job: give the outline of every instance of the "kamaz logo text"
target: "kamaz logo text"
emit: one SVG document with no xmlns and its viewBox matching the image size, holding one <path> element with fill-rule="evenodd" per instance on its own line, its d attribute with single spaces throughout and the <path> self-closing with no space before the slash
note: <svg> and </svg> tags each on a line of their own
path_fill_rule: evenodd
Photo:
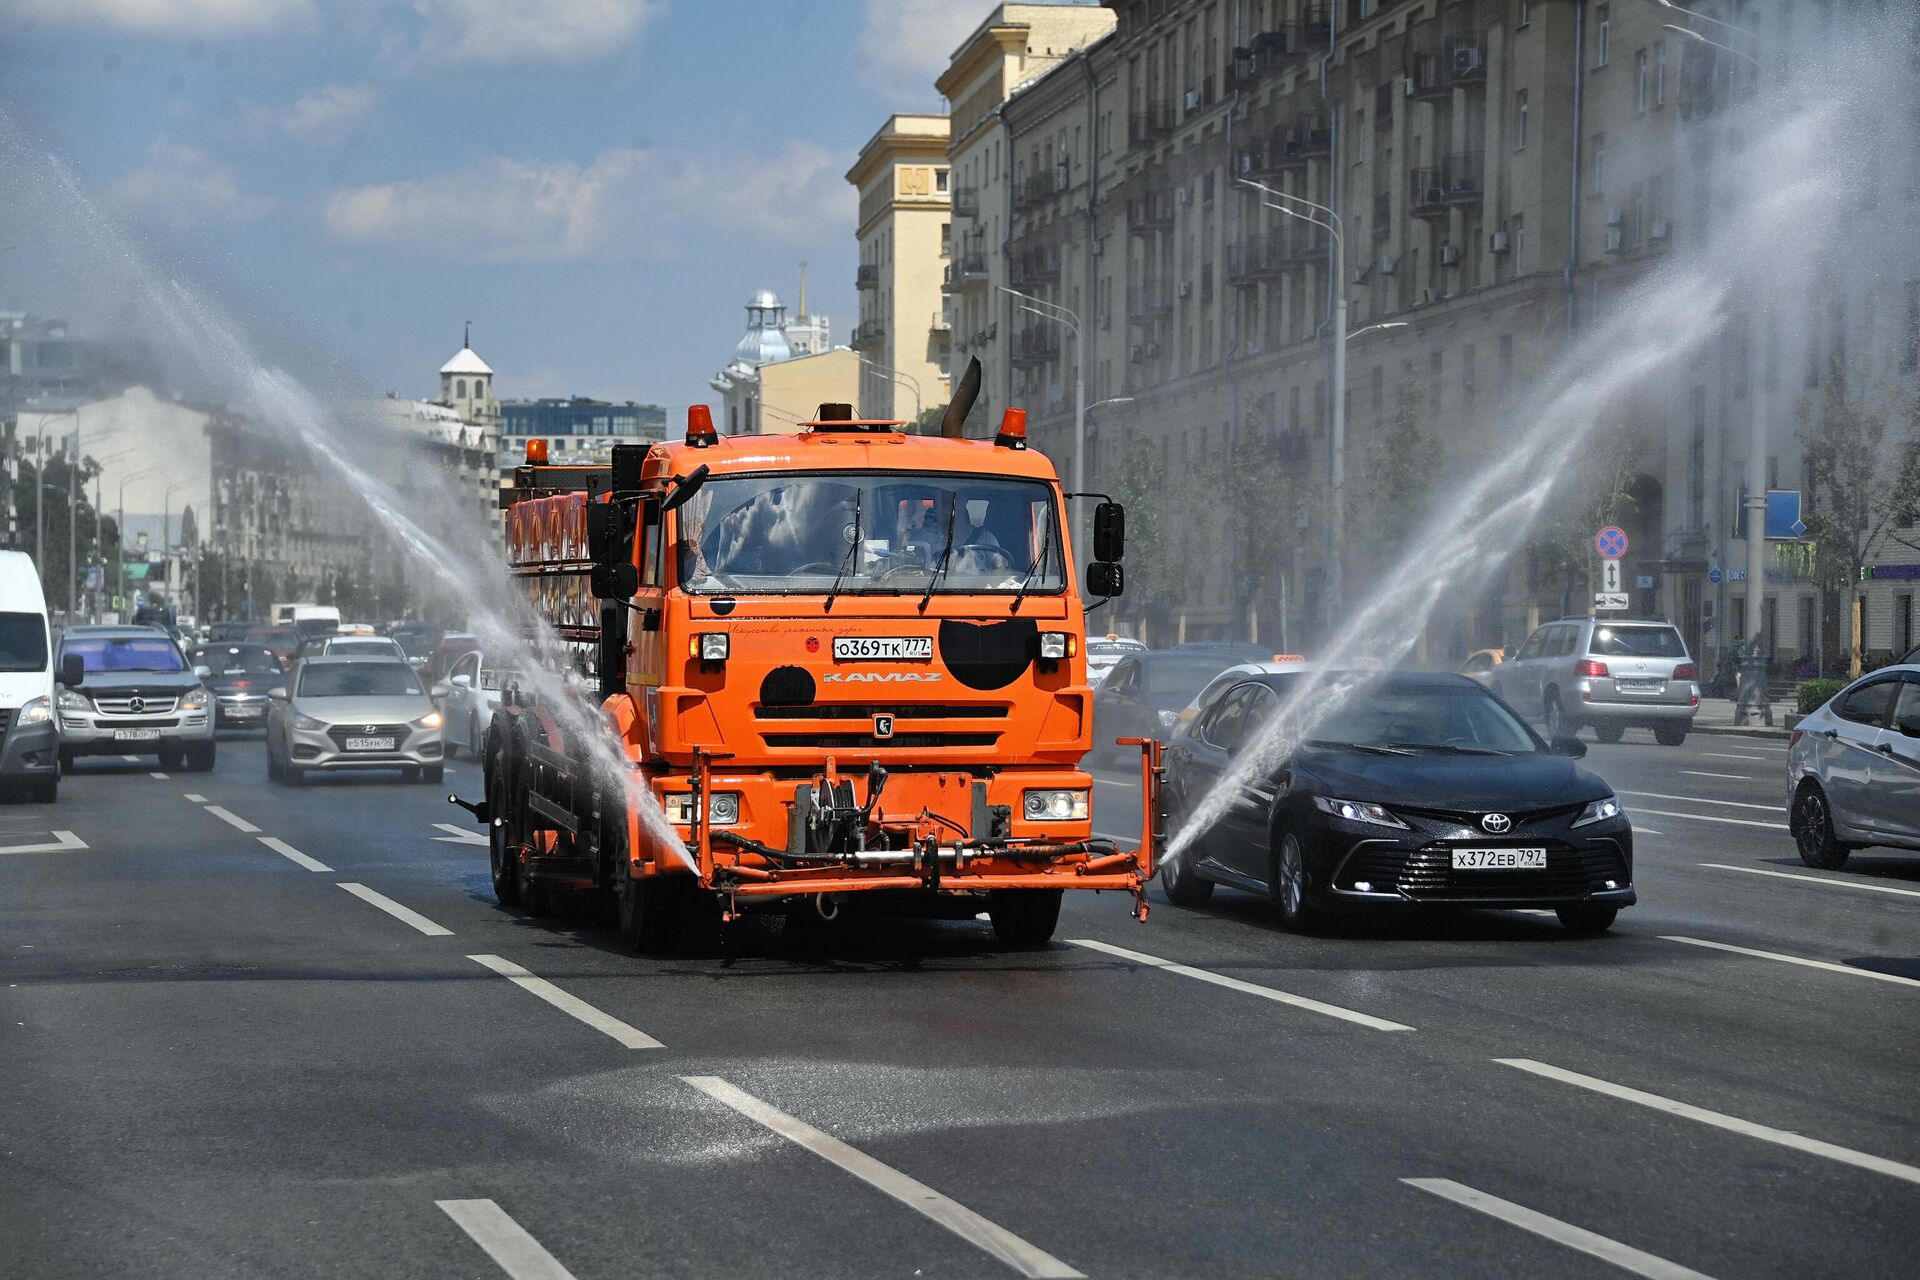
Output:
<svg viewBox="0 0 1920 1280">
<path fill-rule="evenodd" d="M 893 672 L 831 671 L 821 677 L 823 683 L 911 683 L 938 682 L 943 678 L 939 673 L 925 672 Z"/>
</svg>

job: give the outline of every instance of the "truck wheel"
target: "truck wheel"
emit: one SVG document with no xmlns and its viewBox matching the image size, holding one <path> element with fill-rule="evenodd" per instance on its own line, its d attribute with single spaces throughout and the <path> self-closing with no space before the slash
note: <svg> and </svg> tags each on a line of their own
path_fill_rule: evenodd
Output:
<svg viewBox="0 0 1920 1280">
<path fill-rule="evenodd" d="M 515 907 L 519 901 L 519 882 L 507 816 L 509 809 L 509 793 L 500 775 L 500 759 L 497 753 L 489 762 L 487 773 L 487 800 L 492 817 L 488 829 L 491 880 L 497 901 L 504 907 Z"/>
<path fill-rule="evenodd" d="M 210 772 L 215 768 L 217 745 L 213 742 L 191 744 L 185 748 L 185 759 L 187 769 L 192 772 Z"/>
<path fill-rule="evenodd" d="M 676 882 L 660 876 L 638 878 L 622 873 L 617 876 L 615 889 L 617 928 L 620 940 L 629 949 L 640 954 L 658 954 L 666 952 L 677 938 L 683 922 L 680 887 Z"/>
<path fill-rule="evenodd" d="M 1057 890 L 992 890 L 988 896 L 988 912 L 998 939 L 1006 945 L 1016 947 L 1039 947 L 1051 939 L 1057 925 L 1063 891 Z"/>
</svg>

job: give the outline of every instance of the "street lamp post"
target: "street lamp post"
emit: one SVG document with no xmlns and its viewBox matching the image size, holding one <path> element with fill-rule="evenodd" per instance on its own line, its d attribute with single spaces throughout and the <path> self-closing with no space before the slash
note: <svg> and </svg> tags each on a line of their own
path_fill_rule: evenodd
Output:
<svg viewBox="0 0 1920 1280">
<path fill-rule="evenodd" d="M 921 392 L 917 381 L 905 373 L 882 364 L 856 352 L 857 359 L 881 375 L 906 386 L 912 392 L 915 402 L 915 419 L 916 425 L 923 410 Z"/>
<path fill-rule="evenodd" d="M 1052 320 L 1068 328 L 1075 341 L 1075 414 L 1073 444 L 1072 489 L 1075 493 L 1083 492 L 1085 481 L 1085 430 L 1087 409 L 1085 395 L 1085 352 L 1079 318 L 1075 312 L 1063 306 L 1006 286 L 1000 286 L 1000 291 L 1016 299 L 1020 308 L 1043 319 Z M 1076 546 L 1078 546 L 1078 529 L 1076 521 Z"/>
<path fill-rule="evenodd" d="M 116 563 L 116 597 L 124 599 L 124 579 L 126 536 L 124 521 L 124 491 L 128 481 L 143 479 L 151 475 L 151 468 L 120 477 L 117 504 L 117 530 L 120 543 L 120 548 Z"/>
</svg>

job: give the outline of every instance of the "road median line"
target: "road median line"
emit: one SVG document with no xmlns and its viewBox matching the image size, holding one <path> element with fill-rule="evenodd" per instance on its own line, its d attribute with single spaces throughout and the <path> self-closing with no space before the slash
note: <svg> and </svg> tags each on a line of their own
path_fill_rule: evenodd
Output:
<svg viewBox="0 0 1920 1280">
<path fill-rule="evenodd" d="M 1712 799 L 1703 797 L 1664 793 L 1655 793 L 1622 789 L 1616 789 L 1616 795 L 1705 804 L 1775 813 L 1779 812 L 1783 806 L 1776 803 L 1759 803 Z"/>
<path fill-rule="evenodd" d="M 284 841 L 270 835 L 257 837 L 262 844 L 308 870 L 315 872 L 332 872 L 331 867 L 303 853 Z"/>
<path fill-rule="evenodd" d="M 1248 982 L 1092 939 L 1067 939 L 1068 944 L 1097 951 L 1182 976 L 1381 1031 L 1413 1031 L 1413 1027 L 1383 1019 L 1274 988 Z"/>
<path fill-rule="evenodd" d="M 435 1202 L 512 1280 L 574 1280 L 574 1276 L 529 1233 L 491 1199 L 439 1200 Z"/>
<path fill-rule="evenodd" d="M 1824 877 L 1702 861 L 1698 866 L 1735 872 L 1816 884 L 1839 888 L 1882 893 L 1892 895 L 1920 898 L 1920 891 L 1905 889 L 1889 886 L 1834 879 Z"/>
<path fill-rule="evenodd" d="M 219 805 L 206 805 L 205 811 L 245 833 L 254 834 L 260 832 L 260 828 Z"/>
<path fill-rule="evenodd" d="M 751 1095 L 717 1076 L 682 1076 L 681 1080 L 771 1131 L 804 1148 L 922 1214 L 1027 1277 L 1037 1280 L 1085 1280 L 1080 1272 L 932 1188 Z"/>
<path fill-rule="evenodd" d="M 1402 1178 L 1400 1182 L 1487 1215 L 1650 1280 L 1711 1280 L 1704 1274 L 1455 1181 L 1435 1178 Z"/>
<path fill-rule="evenodd" d="M 657 1049 L 666 1047 L 657 1040 L 500 956 L 488 954 L 472 954 L 467 958 L 506 978 L 517 986 L 581 1022 L 600 1031 L 629 1049 Z"/>
<path fill-rule="evenodd" d="M 1756 958 L 1764 959 L 1885 982 L 1920 987 L 1920 980 L 1875 971 L 1845 964 L 1743 947 L 1715 941 L 1675 935 L 1660 935 L 1664 940 Z"/>
<path fill-rule="evenodd" d="M 1788 830 L 1786 824 L 1744 819 L 1645 808 L 1630 804 L 1628 811 L 1630 817 L 1640 814 L 1678 818 L 1694 821 L 1784 831 Z"/>
<path fill-rule="evenodd" d="M 1920 1184 L 1920 1168 L 1693 1105 L 1532 1060 L 1522 1059 L 1493 1059 L 1497 1063 L 1696 1122 L 1911 1183 Z"/>
<path fill-rule="evenodd" d="M 361 884 L 352 882 L 336 882 L 339 887 L 427 936 L 450 936 L 452 932 L 420 914 Z"/>
</svg>

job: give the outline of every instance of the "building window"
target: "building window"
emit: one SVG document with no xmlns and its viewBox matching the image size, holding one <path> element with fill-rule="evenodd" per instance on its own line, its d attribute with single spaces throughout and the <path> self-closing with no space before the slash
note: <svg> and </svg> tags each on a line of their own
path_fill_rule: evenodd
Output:
<svg viewBox="0 0 1920 1280">
<path fill-rule="evenodd" d="M 1595 8 L 1596 29 L 1595 34 L 1595 55 L 1594 68 L 1605 68 L 1609 64 L 1611 24 L 1610 4 L 1602 4 Z"/>
<path fill-rule="evenodd" d="M 461 399 L 467 398 L 467 385 L 465 379 L 461 379 L 456 382 L 456 398 Z"/>
<path fill-rule="evenodd" d="M 1606 143 L 1604 134 L 1595 134 L 1592 143 L 1592 185 L 1591 196 L 1597 198 L 1603 195 L 1605 190 L 1606 164 Z"/>
<path fill-rule="evenodd" d="M 935 170 L 935 190 L 940 193 L 947 193 L 949 189 L 949 170 L 945 168 L 940 168 Z"/>
<path fill-rule="evenodd" d="M 1655 107 L 1664 107 L 1667 99 L 1667 77 L 1668 73 L 1667 44 L 1664 40 L 1655 43 L 1653 54 L 1654 67 L 1653 78 L 1653 101 Z"/>
<path fill-rule="evenodd" d="M 1530 111 L 1528 93 L 1523 90 L 1515 93 L 1516 150 L 1522 150 L 1528 145 L 1530 130 Z"/>
<path fill-rule="evenodd" d="M 1523 28 L 1529 26 L 1531 18 L 1531 5 L 1530 0 L 1520 0 L 1518 8 L 1517 26 Z"/>
<path fill-rule="evenodd" d="M 1635 52 L 1635 114 L 1645 114 L 1650 107 L 1650 69 L 1647 51 L 1643 49 Z"/>
</svg>

